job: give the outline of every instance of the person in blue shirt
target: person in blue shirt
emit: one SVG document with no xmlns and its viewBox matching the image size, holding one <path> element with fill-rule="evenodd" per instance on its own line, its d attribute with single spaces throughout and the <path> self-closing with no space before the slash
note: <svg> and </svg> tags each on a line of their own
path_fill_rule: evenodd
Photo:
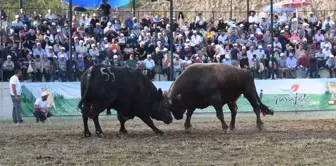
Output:
<svg viewBox="0 0 336 166">
<path fill-rule="evenodd" d="M 236 36 L 235 31 L 232 31 L 230 36 L 228 36 L 228 40 L 229 39 L 231 44 L 235 44 L 237 40 L 238 39 L 239 39 L 237 35 Z"/>
<path fill-rule="evenodd" d="M 126 40 L 126 44 L 130 44 L 132 47 L 136 47 L 138 44 L 138 43 L 137 39 L 136 39 L 134 34 L 131 34 L 130 37 L 129 36 Z"/>
<path fill-rule="evenodd" d="M 85 71 L 84 64 L 83 56 L 84 55 L 80 54 L 79 53 L 78 58 L 75 62 L 76 62 L 76 66 L 75 79 L 81 80 L 81 76 L 84 72 Z"/>
<path fill-rule="evenodd" d="M 133 21 L 131 17 L 132 16 L 128 16 L 128 18 L 126 19 L 124 23 L 125 23 L 126 27 L 130 29 L 130 31 L 133 27 Z"/>
</svg>

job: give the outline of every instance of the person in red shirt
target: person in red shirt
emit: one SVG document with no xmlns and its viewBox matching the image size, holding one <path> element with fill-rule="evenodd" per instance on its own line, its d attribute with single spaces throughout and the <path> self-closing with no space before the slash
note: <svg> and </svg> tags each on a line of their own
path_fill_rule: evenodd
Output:
<svg viewBox="0 0 336 166">
<path fill-rule="evenodd" d="M 306 78 L 307 76 L 308 71 L 310 63 L 310 61 L 308 57 L 307 56 L 303 56 L 298 59 L 298 62 L 297 66 L 299 71 L 302 78 Z"/>
</svg>

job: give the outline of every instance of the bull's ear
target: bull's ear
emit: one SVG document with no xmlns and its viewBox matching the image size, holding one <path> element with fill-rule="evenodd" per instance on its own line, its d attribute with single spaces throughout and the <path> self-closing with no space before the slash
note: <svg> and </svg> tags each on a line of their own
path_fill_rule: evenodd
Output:
<svg viewBox="0 0 336 166">
<path fill-rule="evenodd" d="M 178 99 L 176 100 L 181 100 L 182 99 L 182 95 L 180 94 L 178 94 L 176 98 Z"/>
</svg>

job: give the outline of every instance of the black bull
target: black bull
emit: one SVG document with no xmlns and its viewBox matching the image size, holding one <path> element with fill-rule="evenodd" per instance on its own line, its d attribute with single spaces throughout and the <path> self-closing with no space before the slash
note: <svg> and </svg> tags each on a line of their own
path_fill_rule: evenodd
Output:
<svg viewBox="0 0 336 166">
<path fill-rule="evenodd" d="M 81 99 L 78 105 L 82 112 L 82 116 L 84 125 L 84 133 L 85 137 L 92 136 L 88 128 L 88 118 L 92 118 L 95 125 L 97 135 L 101 136 L 103 133 L 100 126 L 98 118 L 99 114 L 106 109 L 115 109 L 118 114 L 118 119 L 121 125 L 120 132 L 127 133 L 124 124 L 128 119 L 132 119 L 136 116 L 138 117 L 152 129 L 158 135 L 165 134 L 155 126 L 151 118 L 161 121 L 167 124 L 171 123 L 173 119 L 171 113 L 164 108 L 168 105 L 164 103 L 163 93 L 161 89 L 157 90 L 153 83 L 145 76 L 141 73 L 127 69 L 101 65 L 93 66 L 83 73 L 81 81 Z"/>
<path fill-rule="evenodd" d="M 245 98 L 249 101 L 252 106 L 257 118 L 257 126 L 261 131 L 263 128 L 263 123 L 260 117 L 260 110 L 264 115 L 269 114 L 273 115 L 273 111 L 261 102 L 258 96 L 254 82 L 254 80 L 249 71 L 229 65 L 221 64 L 194 64 L 189 66 L 170 87 L 168 92 L 164 94 L 165 98 L 169 104 L 168 110 L 169 109 L 177 120 L 182 119 L 185 112 L 187 110 L 186 116 L 187 116 L 185 123 L 185 130 L 189 131 L 192 126 L 190 122 L 193 112 L 198 108 L 202 109 L 211 106 L 215 107 L 217 118 L 221 121 L 222 129 L 226 131 L 228 127 L 224 120 L 224 117 L 222 107 L 227 103 L 231 113 L 230 131 L 235 128 L 235 120 L 238 108 L 236 102 L 239 97 L 243 94 Z"/>
</svg>

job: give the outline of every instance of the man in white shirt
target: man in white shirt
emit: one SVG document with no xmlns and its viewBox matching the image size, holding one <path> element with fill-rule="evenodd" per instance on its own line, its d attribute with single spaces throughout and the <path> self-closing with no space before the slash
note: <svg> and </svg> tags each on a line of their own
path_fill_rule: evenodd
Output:
<svg viewBox="0 0 336 166">
<path fill-rule="evenodd" d="M 257 54 L 256 50 L 254 50 L 254 46 L 250 46 L 250 50 L 247 51 L 247 55 L 248 59 L 252 59 L 252 56 L 255 54 Z"/>
<path fill-rule="evenodd" d="M 226 32 L 221 32 L 221 35 L 218 36 L 218 41 L 221 41 L 223 45 L 225 42 L 225 41 L 227 38 L 228 36 L 224 33 Z"/>
<path fill-rule="evenodd" d="M 90 45 L 92 46 L 90 47 L 93 48 L 89 50 L 89 55 L 90 55 L 94 58 L 92 59 L 98 63 L 99 51 L 94 43 Z"/>
<path fill-rule="evenodd" d="M 291 56 L 290 55 L 288 59 L 287 57 L 287 62 L 286 60 L 288 70 L 289 72 L 290 75 L 291 73 L 292 78 L 295 78 L 295 73 L 297 65 L 297 60 L 293 55 L 292 53 Z"/>
<path fill-rule="evenodd" d="M 173 69 L 173 76 L 172 80 L 176 80 L 179 75 L 181 74 L 182 70 L 182 63 L 183 63 L 179 56 L 180 55 L 176 55 L 174 56 L 175 58 L 173 60 L 173 66 L 174 64 Z"/>
<path fill-rule="evenodd" d="M 36 99 L 34 106 L 34 115 L 36 118 L 36 123 L 39 123 L 40 120 L 43 123 L 48 118 L 52 116 L 51 112 L 50 111 L 50 104 L 48 100 L 48 94 L 47 92 L 43 92 L 40 98 Z"/>
<path fill-rule="evenodd" d="M 257 59 L 261 59 L 259 58 L 263 55 L 265 55 L 265 53 L 263 49 L 263 46 L 261 45 L 259 45 L 257 51 L 256 49 L 254 54 L 258 55 L 257 56 Z"/>
<path fill-rule="evenodd" d="M 20 99 L 21 93 L 21 84 L 18 78 L 22 76 L 22 73 L 20 69 L 16 69 L 18 70 L 15 70 L 14 75 L 10 78 L 9 85 L 11 96 L 11 97 L 13 104 L 13 109 L 12 116 L 14 124 L 23 123 L 23 121 L 21 115 L 21 97 Z"/>
<path fill-rule="evenodd" d="M 150 54 L 148 55 L 147 56 L 147 60 L 146 58 L 143 62 L 147 71 L 147 76 L 152 80 L 153 80 L 155 76 L 155 72 L 154 67 L 155 69 L 155 63 L 153 59 L 152 59 Z"/>
</svg>

